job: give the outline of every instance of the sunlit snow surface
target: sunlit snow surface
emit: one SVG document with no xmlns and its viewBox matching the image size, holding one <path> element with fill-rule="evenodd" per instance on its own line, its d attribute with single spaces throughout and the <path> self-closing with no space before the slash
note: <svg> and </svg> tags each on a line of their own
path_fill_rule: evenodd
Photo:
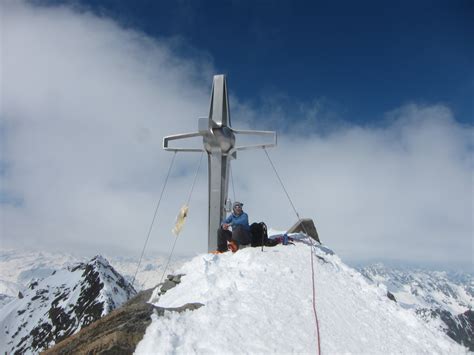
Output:
<svg viewBox="0 0 474 355">
<path fill-rule="evenodd" d="M 218 255 L 207 254 L 196 257 L 177 271 L 184 274 L 179 285 L 160 297 L 156 305 L 163 307 L 178 307 L 188 303 L 198 302 L 205 305 L 197 310 L 182 313 L 166 312 L 164 317 L 155 316 L 144 337 L 136 349 L 136 354 L 165 353 L 203 353 L 207 354 L 238 353 L 317 353 L 317 345 L 315 321 L 312 306 L 311 247 L 302 240 L 287 246 L 279 245 L 272 248 L 245 248 L 234 254 L 226 253 Z M 320 326 L 322 354 L 347 353 L 359 354 L 376 353 L 431 354 L 435 353 L 464 354 L 466 350 L 435 328 L 424 323 L 411 312 L 402 308 L 386 297 L 386 287 L 370 285 L 361 274 L 343 264 L 339 258 L 327 248 L 315 247 L 314 252 L 314 263 L 316 304 Z"/>
</svg>

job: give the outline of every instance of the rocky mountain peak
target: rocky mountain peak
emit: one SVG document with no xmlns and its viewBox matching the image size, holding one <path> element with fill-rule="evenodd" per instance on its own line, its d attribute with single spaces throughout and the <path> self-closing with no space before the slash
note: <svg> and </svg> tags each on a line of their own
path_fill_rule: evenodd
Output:
<svg viewBox="0 0 474 355">
<path fill-rule="evenodd" d="M 48 348 L 102 317 L 121 305 L 137 293 L 134 289 L 109 263 L 104 257 L 97 255 L 86 263 L 78 263 L 70 267 L 53 272 L 50 276 L 40 280 L 32 280 L 24 292 L 23 297 L 12 301 L 0 310 L 0 352 L 14 353 L 37 352 Z"/>
</svg>

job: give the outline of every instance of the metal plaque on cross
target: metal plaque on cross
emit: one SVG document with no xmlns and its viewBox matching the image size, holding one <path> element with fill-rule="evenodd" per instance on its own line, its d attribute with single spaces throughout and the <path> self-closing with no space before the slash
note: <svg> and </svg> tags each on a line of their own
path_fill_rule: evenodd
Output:
<svg viewBox="0 0 474 355">
<path fill-rule="evenodd" d="M 230 161 L 237 158 L 237 151 L 256 148 L 274 147 L 277 143 L 277 136 L 275 131 L 241 130 L 232 129 L 231 124 L 228 92 L 225 75 L 214 75 L 211 94 L 209 116 L 198 119 L 198 132 L 166 136 L 163 140 L 163 149 L 170 151 L 199 152 L 207 152 L 208 158 L 209 201 L 208 214 L 208 251 L 217 250 L 217 231 L 226 215 L 225 205 L 228 197 L 228 182 Z M 169 146 L 169 141 L 196 137 L 203 136 L 203 148 L 182 148 Z M 236 135 L 250 135 L 271 137 L 271 143 L 244 145 L 236 145 Z"/>
</svg>

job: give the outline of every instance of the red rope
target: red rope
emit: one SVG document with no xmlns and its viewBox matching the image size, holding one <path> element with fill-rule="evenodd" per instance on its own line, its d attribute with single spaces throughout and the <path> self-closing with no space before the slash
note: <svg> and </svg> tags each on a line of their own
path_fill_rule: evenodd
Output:
<svg viewBox="0 0 474 355">
<path fill-rule="evenodd" d="M 316 326 L 316 332 L 318 344 L 318 355 L 321 355 L 320 338 L 319 323 L 316 309 L 315 296 L 315 278 L 313 256 L 313 241 L 312 243 L 310 236 L 308 239 L 310 240 L 311 245 L 310 249 L 311 251 L 311 261 L 312 281 L 312 303 Z"/>
</svg>

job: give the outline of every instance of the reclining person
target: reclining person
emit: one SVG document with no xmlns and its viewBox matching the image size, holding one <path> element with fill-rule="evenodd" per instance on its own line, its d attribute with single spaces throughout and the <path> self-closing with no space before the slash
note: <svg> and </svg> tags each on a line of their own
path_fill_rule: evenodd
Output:
<svg viewBox="0 0 474 355">
<path fill-rule="evenodd" d="M 224 252 L 229 249 L 233 252 L 237 251 L 240 245 L 250 244 L 250 232 L 248 219 L 248 215 L 242 209 L 243 203 L 239 202 L 233 202 L 233 211 L 222 223 L 218 231 L 218 252 Z M 231 232 L 228 227 L 233 227 Z"/>
</svg>

